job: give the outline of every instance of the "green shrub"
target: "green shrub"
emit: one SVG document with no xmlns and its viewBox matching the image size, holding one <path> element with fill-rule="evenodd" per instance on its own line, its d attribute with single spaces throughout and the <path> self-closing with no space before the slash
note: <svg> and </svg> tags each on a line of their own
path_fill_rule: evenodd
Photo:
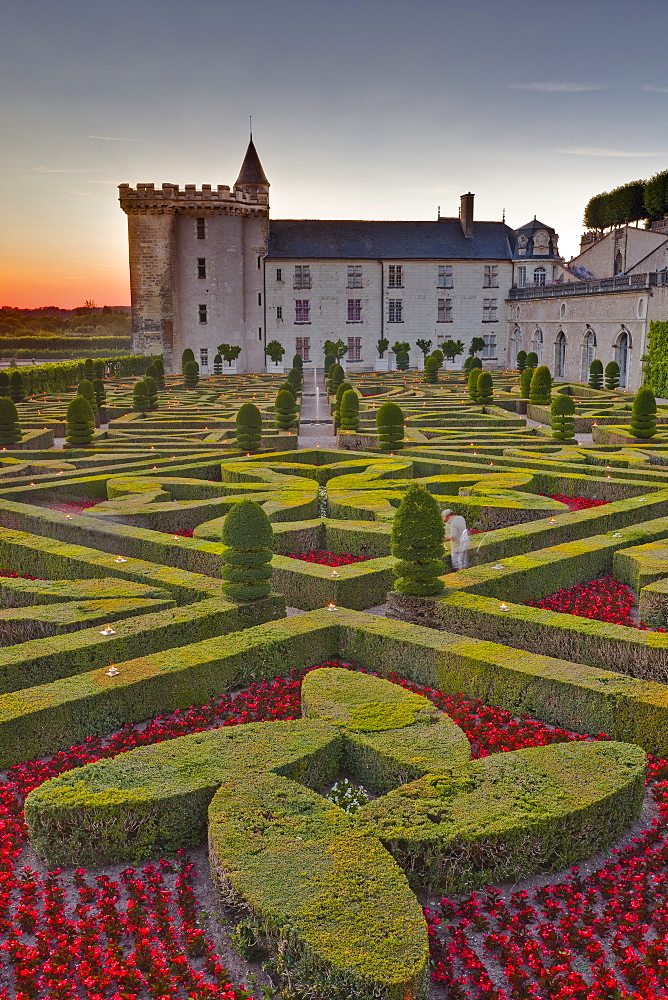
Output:
<svg viewBox="0 0 668 1000">
<path fill-rule="evenodd" d="M 520 374 L 524 371 L 527 365 L 527 354 L 524 350 L 520 350 L 517 354 L 516 361 L 518 370 Z"/>
<path fill-rule="evenodd" d="M 656 417 L 657 408 L 654 394 L 648 386 L 642 386 L 636 394 L 633 404 L 630 431 L 636 438 L 648 439 L 654 436 L 657 430 Z"/>
<path fill-rule="evenodd" d="M 303 361 L 302 356 L 296 353 L 293 357 L 292 362 L 292 368 L 297 369 L 301 371 L 303 370 Z"/>
<path fill-rule="evenodd" d="M 281 389 L 277 394 L 275 402 L 275 421 L 280 430 L 289 430 L 297 425 L 297 406 L 294 396 L 287 389 Z"/>
<path fill-rule="evenodd" d="M 442 351 L 438 348 L 433 351 L 431 356 L 436 359 L 438 363 L 439 369 L 443 366 L 444 360 L 444 355 Z"/>
<path fill-rule="evenodd" d="M 181 364 L 181 370 L 184 375 L 186 374 L 186 365 L 191 362 L 195 362 L 195 358 L 194 353 L 189 347 L 183 351 L 182 355 Z"/>
<path fill-rule="evenodd" d="M 356 392 L 351 388 L 344 393 L 340 405 L 340 423 L 341 429 L 349 431 L 358 431 L 359 427 L 359 399 Z"/>
<path fill-rule="evenodd" d="M 20 442 L 22 438 L 22 435 L 16 406 L 12 400 L 7 396 L 0 396 L 0 446 L 8 446 Z"/>
<path fill-rule="evenodd" d="M 396 355 L 396 365 L 397 369 L 403 371 L 408 370 L 409 366 L 409 356 L 407 352 L 403 351 L 399 351 Z"/>
<path fill-rule="evenodd" d="M 239 601 L 253 601 L 267 596 L 271 590 L 270 580 L 272 572 L 270 565 L 273 553 L 273 530 L 268 517 L 260 505 L 254 501 L 245 499 L 233 505 L 225 517 L 222 532 L 222 542 L 225 547 L 221 575 L 223 580 L 222 591 L 226 597 Z"/>
<path fill-rule="evenodd" d="M 538 365 L 538 356 L 536 352 L 529 352 L 526 357 L 526 362 L 527 366 L 535 369 Z"/>
<path fill-rule="evenodd" d="M 534 369 L 525 367 L 522 372 L 520 378 L 520 394 L 523 399 L 528 399 L 530 395 L 531 382 L 534 374 Z"/>
<path fill-rule="evenodd" d="M 330 376 L 327 387 L 328 393 L 335 394 L 339 386 L 344 379 L 344 371 L 341 365 L 337 363 L 335 363 L 330 370 Z"/>
<path fill-rule="evenodd" d="M 195 360 L 188 360 L 183 367 L 184 381 L 185 388 L 192 389 L 197 387 L 199 380 L 199 366 Z"/>
<path fill-rule="evenodd" d="M 259 408 L 251 402 L 246 402 L 239 409 L 236 415 L 236 439 L 238 448 L 247 453 L 252 453 L 258 450 L 261 444 L 262 426 L 262 417 Z"/>
<path fill-rule="evenodd" d="M 71 447 L 84 447 L 92 443 L 95 423 L 93 410 L 85 396 L 78 395 L 68 404 L 66 420 L 66 444 Z"/>
<path fill-rule="evenodd" d="M 94 362 L 90 357 L 84 361 L 84 378 L 91 382 L 95 376 L 95 366 Z"/>
<path fill-rule="evenodd" d="M 435 596 L 443 593 L 444 585 L 440 577 L 445 573 L 444 558 L 445 554 L 443 542 L 445 530 L 438 503 L 425 487 L 416 482 L 410 485 L 399 506 L 393 522 L 391 536 L 391 551 L 393 556 L 399 560 L 395 565 L 395 589 L 406 594 L 419 597 Z"/>
<path fill-rule="evenodd" d="M 5 370 L 0 370 L 0 395 L 5 396 L 9 396 L 10 386 L 10 378 L 8 372 Z"/>
<path fill-rule="evenodd" d="M 149 406 L 149 410 L 153 411 L 158 409 L 158 384 L 156 380 L 148 374 L 144 378 L 148 390 Z"/>
<path fill-rule="evenodd" d="M 602 363 L 599 359 L 595 359 L 590 363 L 589 374 L 589 387 L 599 390 L 603 388 L 603 367 Z"/>
<path fill-rule="evenodd" d="M 84 396 L 88 401 L 95 416 L 98 411 L 98 406 L 96 397 L 92 382 L 85 378 L 78 383 L 78 394 Z"/>
<path fill-rule="evenodd" d="M 486 405 L 492 402 L 493 396 L 493 381 L 490 371 L 482 370 L 479 376 L 476 387 L 476 402 L 481 405 Z"/>
<path fill-rule="evenodd" d="M 10 394 L 12 399 L 15 403 L 24 401 L 27 397 L 27 393 L 22 373 L 18 369 L 11 372 L 10 381 Z"/>
<path fill-rule="evenodd" d="M 92 385 L 98 409 L 100 409 L 104 407 L 106 403 L 106 393 L 104 383 L 100 378 L 93 379 Z"/>
<path fill-rule="evenodd" d="M 554 440 L 565 441 L 570 440 L 574 438 L 575 430 L 574 413 L 575 415 L 575 404 L 573 398 L 566 394 L 558 393 L 552 401 L 551 406 L 551 418 L 552 436 Z"/>
<path fill-rule="evenodd" d="M 303 382 L 303 375 L 301 370 L 293 367 L 288 373 L 285 379 L 294 386 L 297 392 L 300 392 Z"/>
<path fill-rule="evenodd" d="M 105 374 L 105 362 L 97 359 L 94 363 L 94 369 L 95 379 L 104 380 Z"/>
<path fill-rule="evenodd" d="M 353 387 L 351 383 L 344 379 L 337 388 L 336 393 L 334 419 L 337 426 L 340 422 L 340 410 L 342 397 L 346 391 L 352 390 Z"/>
<path fill-rule="evenodd" d="M 336 360 L 332 354 L 326 354 L 324 361 L 324 372 L 328 377 L 332 367 L 336 362 Z"/>
<path fill-rule="evenodd" d="M 146 370 L 144 378 L 149 377 L 156 381 L 156 387 L 160 388 L 164 388 L 164 379 L 160 368 L 154 359 Z"/>
<path fill-rule="evenodd" d="M 477 366 L 470 368 L 467 382 L 469 398 L 473 401 L 477 401 L 477 385 L 481 372 L 481 368 Z"/>
<path fill-rule="evenodd" d="M 405 420 L 403 411 L 397 404 L 391 401 L 385 401 L 378 409 L 376 415 L 376 424 L 380 450 L 385 451 L 394 451 L 402 447 L 404 436 L 404 424 Z"/>
<path fill-rule="evenodd" d="M 161 354 L 153 359 L 152 365 L 157 371 L 156 381 L 161 388 L 164 388 L 165 384 L 165 372 L 163 360 Z"/>
<path fill-rule="evenodd" d="M 297 391 L 294 385 L 291 382 L 285 381 L 278 386 L 277 393 L 284 390 L 289 392 L 292 396 L 296 402 L 297 396 Z"/>
<path fill-rule="evenodd" d="M 149 411 L 150 407 L 149 389 L 146 381 L 142 379 L 136 382 L 133 389 L 133 409 L 139 412 L 145 413 Z"/>
<path fill-rule="evenodd" d="M 534 369 L 530 387 L 529 398 L 531 403 L 539 405 L 546 405 L 550 403 L 552 382 L 550 372 L 548 366 L 540 366 Z M 532 356 L 529 354 L 528 359 Z"/>
<path fill-rule="evenodd" d="M 431 384 L 435 384 L 439 382 L 439 364 L 437 359 L 432 356 L 425 357 L 424 366 L 424 375 L 423 382 Z"/>
<path fill-rule="evenodd" d="M 614 361 L 610 361 L 605 368 L 605 388 L 608 390 L 614 390 L 619 386 L 620 374 L 620 370 L 619 365 Z"/>
</svg>

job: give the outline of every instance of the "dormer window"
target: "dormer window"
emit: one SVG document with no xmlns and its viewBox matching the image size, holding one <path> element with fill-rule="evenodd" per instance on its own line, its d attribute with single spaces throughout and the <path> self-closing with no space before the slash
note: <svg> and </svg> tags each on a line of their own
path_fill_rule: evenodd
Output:
<svg viewBox="0 0 668 1000">
<path fill-rule="evenodd" d="M 548 255 L 550 251 L 549 244 L 549 234 L 544 230 L 540 230 L 535 233 L 533 240 L 533 251 L 534 255 Z"/>
</svg>

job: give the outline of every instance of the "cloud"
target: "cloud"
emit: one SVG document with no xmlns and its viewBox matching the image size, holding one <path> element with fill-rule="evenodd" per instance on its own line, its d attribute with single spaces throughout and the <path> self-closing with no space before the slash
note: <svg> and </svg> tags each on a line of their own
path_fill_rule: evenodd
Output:
<svg viewBox="0 0 668 1000">
<path fill-rule="evenodd" d="M 533 82 L 515 83 L 508 85 L 510 89 L 534 91 L 549 93 L 578 93 L 596 91 L 606 89 L 607 85 L 594 83 L 565 81 L 537 81 Z"/>
<path fill-rule="evenodd" d="M 644 91 L 656 93 L 668 94 L 668 86 L 643 85 L 641 88 Z"/>
<path fill-rule="evenodd" d="M 588 147 L 559 148 L 556 152 L 569 155 L 614 158 L 643 158 L 661 156 L 667 155 L 661 151 L 632 151 L 606 148 Z"/>
<path fill-rule="evenodd" d="M 89 135 L 88 138 L 101 140 L 114 141 L 120 141 L 136 143 L 141 143 L 146 140 L 139 140 L 130 138 L 120 137 L 116 137 L 93 135 Z"/>
</svg>

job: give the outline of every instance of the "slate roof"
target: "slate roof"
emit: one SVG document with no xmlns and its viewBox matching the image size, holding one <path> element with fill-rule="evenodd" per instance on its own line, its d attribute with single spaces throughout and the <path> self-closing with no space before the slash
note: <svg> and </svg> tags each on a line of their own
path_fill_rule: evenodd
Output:
<svg viewBox="0 0 668 1000">
<path fill-rule="evenodd" d="M 269 186 L 269 183 L 264 172 L 258 155 L 251 137 L 235 186 L 246 185 L 260 185 Z"/>
<path fill-rule="evenodd" d="M 555 230 L 551 227 L 542 223 L 535 218 L 525 225 L 515 230 L 515 234 L 524 233 L 522 234 L 532 233 L 540 230 L 544 230 L 550 234 L 555 234 Z"/>
<path fill-rule="evenodd" d="M 464 235 L 458 218 L 448 219 L 433 222 L 423 221 L 271 220 L 268 255 L 272 259 L 416 259 L 440 260 L 461 259 L 510 260 L 512 255 L 510 242 L 513 232 L 507 224 L 496 222 L 473 222 L 473 238 L 467 239 Z"/>
</svg>

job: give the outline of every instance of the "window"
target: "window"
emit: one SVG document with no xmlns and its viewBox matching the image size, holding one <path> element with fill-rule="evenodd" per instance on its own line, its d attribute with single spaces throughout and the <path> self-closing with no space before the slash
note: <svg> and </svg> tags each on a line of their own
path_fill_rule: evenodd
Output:
<svg viewBox="0 0 668 1000">
<path fill-rule="evenodd" d="M 282 282 L 282 268 L 277 268 L 276 271 L 276 281 L 278 282 Z"/>
<path fill-rule="evenodd" d="M 306 323 L 310 322 L 310 304 L 309 300 L 295 300 L 295 323 Z"/>
<path fill-rule="evenodd" d="M 206 258 L 197 258 L 198 279 L 206 279 Z"/>
<path fill-rule="evenodd" d="M 362 303 L 360 299 L 347 299 L 347 322 L 361 322 L 362 320 L 361 313 Z"/>
<path fill-rule="evenodd" d="M 263 336 L 262 329 L 262 327 L 259 327 L 258 330 L 258 338 L 261 342 Z"/>
<path fill-rule="evenodd" d="M 388 322 L 393 323 L 399 323 L 403 322 L 402 315 L 402 300 L 390 299 L 389 302 L 389 309 Z"/>
<path fill-rule="evenodd" d="M 200 348 L 200 368 L 208 368 L 208 348 Z"/>
<path fill-rule="evenodd" d="M 257 259 L 257 268 L 258 270 L 262 268 L 261 267 L 262 260 L 261 256 L 258 256 Z"/>
<path fill-rule="evenodd" d="M 389 287 L 403 287 L 402 276 L 402 265 L 389 265 Z"/>
<path fill-rule="evenodd" d="M 517 287 L 522 288 L 526 287 L 526 283 L 527 271 L 526 266 L 517 266 Z"/>
<path fill-rule="evenodd" d="M 206 239 L 206 225 L 205 218 L 200 217 L 196 219 L 196 233 L 197 239 Z"/>
<path fill-rule="evenodd" d="M 496 359 L 496 335 L 483 335 L 483 339 L 485 343 L 482 353 L 482 359 Z"/>
<path fill-rule="evenodd" d="M 282 306 L 277 306 L 276 309 L 276 317 L 277 321 L 282 321 L 283 319 L 283 311 Z"/>
<path fill-rule="evenodd" d="M 357 337 L 348 337 L 348 351 L 346 360 L 350 362 L 359 361 L 361 360 L 361 338 Z"/>
<path fill-rule="evenodd" d="M 483 287 L 498 287 L 498 265 L 485 265 L 484 268 Z"/>
<path fill-rule="evenodd" d="M 449 288 L 453 288 L 453 270 L 452 266 L 446 265 L 438 265 L 438 287 Z"/>
<path fill-rule="evenodd" d="M 483 322 L 497 322 L 497 298 L 491 298 L 489 299 L 485 298 L 483 304 Z"/>
<path fill-rule="evenodd" d="M 304 362 L 310 362 L 310 337 L 300 337 L 296 339 L 296 353 L 301 357 Z"/>
<path fill-rule="evenodd" d="M 453 322 L 452 313 L 452 299 L 446 299 L 438 298 L 438 307 L 437 322 L 443 323 L 444 322 Z"/>
<path fill-rule="evenodd" d="M 300 289 L 305 288 L 311 288 L 310 265 L 295 265 L 294 274 L 294 288 Z"/>
<path fill-rule="evenodd" d="M 361 265 L 348 265 L 347 272 L 347 288 L 359 288 L 363 287 L 362 282 L 362 269 Z"/>
<path fill-rule="evenodd" d="M 534 270 L 534 285 L 545 285 L 546 281 L 546 271 L 544 267 L 539 267 Z"/>
<path fill-rule="evenodd" d="M 261 306 L 262 304 L 262 294 L 260 293 L 258 293 L 258 306 Z"/>
<path fill-rule="evenodd" d="M 199 320 L 199 324 L 207 324 L 207 304 L 201 304 L 198 306 Z"/>
</svg>

